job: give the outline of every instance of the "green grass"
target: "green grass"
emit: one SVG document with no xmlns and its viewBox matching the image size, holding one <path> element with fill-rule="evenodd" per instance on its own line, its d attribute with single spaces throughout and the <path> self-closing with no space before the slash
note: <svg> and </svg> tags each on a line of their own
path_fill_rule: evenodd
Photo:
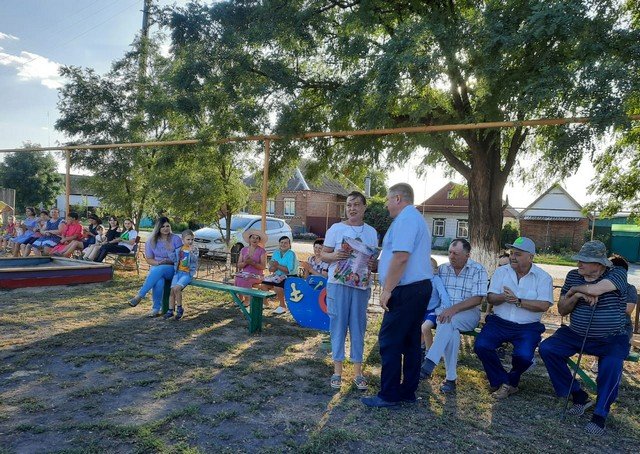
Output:
<svg viewBox="0 0 640 454">
<path fill-rule="evenodd" d="M 555 399 L 543 363 L 524 376 L 521 391 L 504 402 L 492 401 L 481 366 L 472 351 L 472 339 L 464 337 L 460 354 L 458 393 L 454 398 L 441 395 L 437 390 L 445 372 L 439 365 L 432 380 L 420 384 L 418 404 L 395 410 L 374 410 L 363 407 L 359 400 L 362 394 L 351 385 L 353 368 L 346 360 L 341 391 L 336 392 L 327 385 L 332 369 L 331 357 L 322 351 L 323 334 L 296 326 L 289 317 L 265 317 L 264 332 L 249 336 L 243 314 L 223 295 L 189 287 L 185 292 L 186 318 L 177 323 L 145 318 L 149 300 L 132 310 L 124 302 L 143 282 L 132 274 L 117 273 L 115 281 L 105 284 L 7 292 L 0 295 L 12 300 L 0 314 L 0 422 L 0 452 L 129 452 L 190 453 L 247 451 L 269 453 L 485 451 L 506 452 L 635 452 L 640 450 L 640 395 L 639 364 L 627 363 L 619 397 L 608 423 L 608 434 L 599 440 L 586 437 L 581 432 L 587 418 L 559 420 L 562 401 Z M 377 339 L 381 316 L 371 313 L 365 343 L 365 373 L 375 394 L 380 382 L 380 358 Z"/>
<path fill-rule="evenodd" d="M 560 265 L 576 267 L 576 261 L 570 258 L 575 254 L 562 254 L 564 255 L 556 254 L 551 254 L 543 253 L 541 254 L 536 254 L 535 259 L 535 263 L 539 264 Z"/>
</svg>

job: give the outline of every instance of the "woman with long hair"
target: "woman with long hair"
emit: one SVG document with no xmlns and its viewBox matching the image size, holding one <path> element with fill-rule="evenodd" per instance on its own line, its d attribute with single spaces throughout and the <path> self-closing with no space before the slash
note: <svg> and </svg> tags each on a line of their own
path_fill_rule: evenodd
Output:
<svg viewBox="0 0 640 454">
<path fill-rule="evenodd" d="M 123 223 L 124 224 L 124 228 L 119 236 L 105 242 L 101 247 L 94 261 L 97 262 L 102 262 L 109 253 L 127 253 L 131 252 L 136 243 L 136 239 L 138 235 L 134 227 L 133 221 L 129 218 L 126 218 Z"/>
<path fill-rule="evenodd" d="M 182 240 L 180 236 L 172 233 L 171 226 L 168 218 L 163 216 L 158 219 L 155 225 L 152 233 L 145 245 L 145 254 L 146 260 L 150 267 L 149 273 L 137 295 L 129 300 L 129 306 L 136 307 L 151 289 L 153 303 L 152 308 L 148 315 L 154 317 L 161 315 L 163 294 L 165 281 L 171 281 L 175 273 L 173 253 L 176 249 L 182 246 Z"/>
</svg>

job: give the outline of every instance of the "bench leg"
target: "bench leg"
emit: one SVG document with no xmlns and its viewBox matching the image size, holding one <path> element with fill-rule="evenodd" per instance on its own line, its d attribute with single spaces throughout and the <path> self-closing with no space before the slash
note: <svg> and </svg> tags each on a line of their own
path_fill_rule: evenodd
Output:
<svg viewBox="0 0 640 454">
<path fill-rule="evenodd" d="M 171 287 L 171 282 L 167 280 L 165 280 L 162 303 L 162 314 L 163 314 L 167 312 L 169 308 L 169 304 Z"/>
<path fill-rule="evenodd" d="M 264 299 L 256 296 L 251 296 L 250 307 L 249 332 L 251 333 L 258 332 L 262 332 L 262 325 L 263 309 Z"/>
<path fill-rule="evenodd" d="M 578 368 L 577 373 L 582 379 L 585 384 L 593 393 L 597 393 L 597 385 L 586 373 L 582 368 Z M 570 368 L 572 374 L 575 369 L 576 364 L 571 358 L 567 358 L 567 363 Z"/>
</svg>

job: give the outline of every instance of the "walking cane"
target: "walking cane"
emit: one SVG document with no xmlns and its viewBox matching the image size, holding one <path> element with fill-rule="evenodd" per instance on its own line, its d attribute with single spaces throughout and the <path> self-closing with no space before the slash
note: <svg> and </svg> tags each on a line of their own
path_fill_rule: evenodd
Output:
<svg viewBox="0 0 640 454">
<path fill-rule="evenodd" d="M 573 372 L 572 380 L 571 380 L 564 407 L 562 414 L 562 419 L 565 419 L 571 393 L 572 386 L 576 379 L 577 373 L 581 360 L 588 335 L 592 322 L 595 312 L 597 305 L 597 300 L 593 305 L 593 307 L 587 327 L 586 331 L 579 354 L 578 358 L 575 365 Z"/>
</svg>

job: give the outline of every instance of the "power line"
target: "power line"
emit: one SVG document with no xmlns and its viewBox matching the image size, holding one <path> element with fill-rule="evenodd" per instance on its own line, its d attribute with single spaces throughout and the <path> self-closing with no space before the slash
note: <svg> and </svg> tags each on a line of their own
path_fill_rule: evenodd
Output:
<svg viewBox="0 0 640 454">
<path fill-rule="evenodd" d="M 92 31 L 98 27 L 102 25 L 124 12 L 143 0 L 135 0 L 131 3 L 130 3 L 124 8 L 120 10 L 103 21 L 90 28 L 68 40 L 56 46 L 57 49 L 61 48 Z M 40 58 L 46 59 L 41 55 L 37 55 L 37 56 L 21 64 L 26 65 Z M 4 61 L 8 61 L 15 56 L 11 55 L 7 55 L 6 57 L 0 58 L 0 64 Z M 106 8 L 103 8 L 97 12 L 104 10 Z M 52 48 L 47 50 L 53 50 Z"/>
</svg>

